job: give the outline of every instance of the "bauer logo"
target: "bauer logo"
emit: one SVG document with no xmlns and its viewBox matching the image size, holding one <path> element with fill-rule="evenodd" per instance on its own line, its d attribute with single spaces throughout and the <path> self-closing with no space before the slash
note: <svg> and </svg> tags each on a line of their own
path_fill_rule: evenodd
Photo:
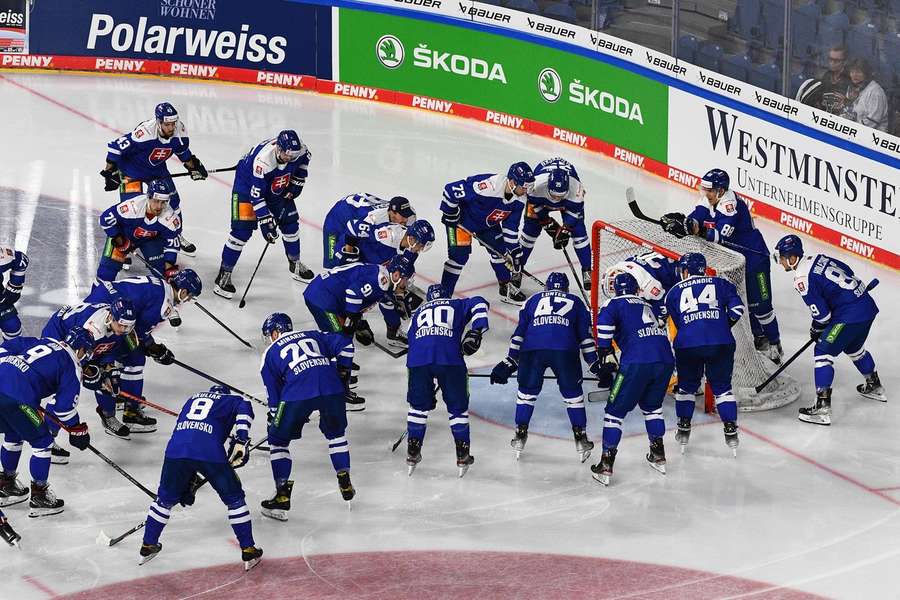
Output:
<svg viewBox="0 0 900 600">
<path fill-rule="evenodd" d="M 401 41 L 396 37 L 392 35 L 384 35 L 376 42 L 376 55 L 380 63 L 388 69 L 395 69 L 402 65 L 405 57 L 405 50 Z"/>
<path fill-rule="evenodd" d="M 551 103 L 558 101 L 561 96 L 562 86 L 562 81 L 557 71 L 552 68 L 545 68 L 539 73 L 538 80 L 538 85 L 540 93 L 544 100 Z"/>
</svg>

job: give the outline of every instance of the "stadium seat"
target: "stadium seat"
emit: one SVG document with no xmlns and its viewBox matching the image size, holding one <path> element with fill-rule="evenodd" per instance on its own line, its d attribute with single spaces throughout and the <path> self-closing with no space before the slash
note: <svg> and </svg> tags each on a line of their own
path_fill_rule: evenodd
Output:
<svg viewBox="0 0 900 600">
<path fill-rule="evenodd" d="M 766 47 L 772 49 L 780 49 L 783 47 L 785 2 L 778 0 L 764 0 L 762 5 L 763 23 L 763 40 Z"/>
<path fill-rule="evenodd" d="M 724 53 L 722 47 L 712 42 L 701 43 L 695 56 L 695 64 L 700 67 L 718 72 L 719 70 L 719 63 Z"/>
<path fill-rule="evenodd" d="M 810 3 L 793 9 L 791 26 L 792 34 L 792 57 L 804 59 L 818 52 L 817 29 L 819 19 L 821 15 L 821 9 L 816 3 Z"/>
<path fill-rule="evenodd" d="M 848 50 L 849 56 L 856 58 L 862 58 L 866 60 L 871 64 L 876 63 L 876 41 L 878 34 L 877 29 L 870 23 L 864 23 L 849 28 L 846 33 L 846 43 Z"/>
<path fill-rule="evenodd" d="M 778 93 L 780 89 L 781 74 L 779 64 L 769 64 L 757 65 L 752 68 L 749 73 L 749 83 L 769 91 Z"/>
<path fill-rule="evenodd" d="M 824 16 L 819 20 L 818 27 L 818 35 L 819 45 L 823 54 L 827 54 L 828 48 L 844 44 L 846 31 L 849 27 L 849 17 L 844 13 L 835 13 L 830 15 Z"/>
<path fill-rule="evenodd" d="M 533 0 L 510 0 L 506 3 L 506 7 L 515 10 L 531 13 L 538 13 L 539 11 L 537 3 Z"/>
<path fill-rule="evenodd" d="M 760 41 L 763 35 L 762 26 L 762 12 L 760 0 L 738 0 L 734 17 L 736 32 L 739 36 L 748 41 Z"/>
<path fill-rule="evenodd" d="M 749 71 L 753 66 L 749 58 L 744 54 L 724 55 L 720 62 L 720 72 L 724 75 L 731 77 L 740 81 L 747 81 Z"/>
<path fill-rule="evenodd" d="M 543 12 L 543 16 L 573 24 L 577 23 L 577 17 L 575 9 L 567 2 L 554 2 L 546 7 Z"/>
<path fill-rule="evenodd" d="M 690 63 L 694 63 L 699 45 L 697 38 L 691 35 L 684 35 L 679 38 L 678 49 L 678 59 L 684 60 Z"/>
</svg>

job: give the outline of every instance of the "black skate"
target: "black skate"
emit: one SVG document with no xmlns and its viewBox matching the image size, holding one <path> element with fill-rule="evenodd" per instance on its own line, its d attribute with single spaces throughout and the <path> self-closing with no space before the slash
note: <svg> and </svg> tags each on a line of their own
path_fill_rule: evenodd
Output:
<svg viewBox="0 0 900 600">
<path fill-rule="evenodd" d="M 528 435 L 528 425 L 518 425 L 516 429 L 515 437 L 509 442 L 516 454 L 516 460 L 518 461 L 527 441 Z"/>
<path fill-rule="evenodd" d="M 769 351 L 770 347 L 770 342 L 768 338 L 764 335 L 758 335 L 754 337 L 754 346 L 757 352 L 765 354 Z"/>
<path fill-rule="evenodd" d="M 0 539 L 1 539 L 11 546 L 18 547 L 18 543 L 21 539 L 21 536 L 13 530 L 11 526 L 5 517 L 0 516 Z"/>
<path fill-rule="evenodd" d="M 198 247 L 182 236 L 179 236 L 180 246 L 180 252 L 186 256 L 192 257 L 196 257 L 197 248 Z"/>
<path fill-rule="evenodd" d="M 590 457 L 592 449 L 594 448 L 594 443 L 588 439 L 584 428 L 577 427 L 573 427 L 573 431 L 576 449 L 579 454 L 582 464 Z"/>
<path fill-rule="evenodd" d="M 681 455 L 685 453 L 689 440 L 691 432 L 691 419 L 687 417 L 679 417 L 675 435 L 675 439 L 680 445 L 680 449 Z"/>
<path fill-rule="evenodd" d="M 64 449 L 54 442 L 51 448 L 51 463 L 57 465 L 63 465 L 68 464 L 71 453 Z"/>
<path fill-rule="evenodd" d="M 456 447 L 457 465 L 459 470 L 458 477 L 461 478 L 465 475 L 470 466 L 474 463 L 475 459 L 469 452 L 470 444 L 462 441 L 457 440 L 455 441 Z"/>
<path fill-rule="evenodd" d="M 782 346 L 780 342 L 774 344 L 770 344 L 768 351 L 763 354 L 775 364 L 779 366 L 782 362 L 784 354 Z"/>
<path fill-rule="evenodd" d="M 255 546 L 251 546 L 246 548 L 242 548 L 242 559 L 245 572 L 250 570 L 260 563 L 264 551 L 260 548 Z"/>
<path fill-rule="evenodd" d="M 118 420 L 115 415 L 109 416 L 105 415 L 100 407 L 97 407 L 97 412 L 100 417 L 105 432 L 113 437 L 124 440 L 130 440 L 130 429 Z"/>
<path fill-rule="evenodd" d="M 295 260 L 289 260 L 289 270 L 293 279 L 300 283 L 308 284 L 315 278 L 315 274 L 303 263 L 299 259 Z"/>
<path fill-rule="evenodd" d="M 666 460 L 663 439 L 660 437 L 653 440 L 650 445 L 650 451 L 646 456 L 649 466 L 662 474 L 666 475 Z"/>
<path fill-rule="evenodd" d="M 0 472 L 0 507 L 6 507 L 21 503 L 28 499 L 29 490 L 17 482 L 17 472 Z"/>
<path fill-rule="evenodd" d="M 737 449 L 739 444 L 737 424 L 733 421 L 725 421 L 723 425 L 725 440 L 727 446 L 732 449 L 734 457 L 737 457 Z"/>
<path fill-rule="evenodd" d="M 354 391 L 347 390 L 345 393 L 345 402 L 346 410 L 350 412 L 359 412 L 365 410 L 365 398 L 358 395 Z"/>
<path fill-rule="evenodd" d="M 33 518 L 53 515 L 63 512 L 64 508 L 64 501 L 55 496 L 48 483 L 38 484 L 35 482 L 31 482 L 31 498 L 29 504 L 30 510 L 29 517 Z"/>
<path fill-rule="evenodd" d="M 215 285 L 213 292 L 217 295 L 226 299 L 231 299 L 237 291 L 231 280 L 232 272 L 221 268 L 215 280 Z"/>
<path fill-rule="evenodd" d="M 499 282 L 499 292 L 501 297 L 501 301 L 508 304 L 516 306 L 522 306 L 527 298 L 521 290 L 511 282 Z"/>
<path fill-rule="evenodd" d="M 401 331 L 399 326 L 392 327 L 388 326 L 386 330 L 387 345 L 398 348 L 404 349 L 408 348 L 408 339 L 406 334 L 402 331 Z"/>
<path fill-rule="evenodd" d="M 349 471 L 345 470 L 341 470 L 336 473 L 340 492 L 345 501 L 349 502 L 354 498 L 356 493 L 350 479 Z"/>
<path fill-rule="evenodd" d="M 141 558 L 138 565 L 142 565 L 148 562 L 157 556 L 162 549 L 162 543 L 157 543 L 155 544 L 142 544 L 139 553 Z"/>
<path fill-rule="evenodd" d="M 884 388 L 881 383 L 877 371 L 875 371 L 871 374 L 866 376 L 865 383 L 857 386 L 857 391 L 864 397 L 882 402 L 887 402 L 887 399 Z"/>
<path fill-rule="evenodd" d="M 589 270 L 583 270 L 582 273 L 582 284 L 585 291 L 590 291 L 592 284 L 592 272 Z"/>
<path fill-rule="evenodd" d="M 609 486 L 613 471 L 613 467 L 617 452 L 617 448 L 608 448 L 603 450 L 600 463 L 591 466 L 592 478 L 604 486 Z"/>
<path fill-rule="evenodd" d="M 261 503 L 262 510 L 261 511 L 263 515 L 281 521 L 288 521 L 287 513 L 291 508 L 290 498 L 294 481 L 290 480 L 277 488 L 275 496 L 270 500 L 263 500 Z"/>
<path fill-rule="evenodd" d="M 831 396 L 832 392 L 831 388 L 821 388 L 817 390 L 817 396 L 815 405 L 808 407 L 804 407 L 800 408 L 798 418 L 802 421 L 814 424 L 829 426 L 831 425 Z"/>
<path fill-rule="evenodd" d="M 406 463 L 408 467 L 408 476 L 411 476 L 417 465 L 422 459 L 421 450 L 422 444 L 422 440 L 415 438 L 408 438 L 407 455 Z"/>
<path fill-rule="evenodd" d="M 131 432 L 136 433 L 151 433 L 157 431 L 157 420 L 146 415 L 141 406 L 135 407 L 126 407 L 124 411 L 123 420 Z"/>
</svg>

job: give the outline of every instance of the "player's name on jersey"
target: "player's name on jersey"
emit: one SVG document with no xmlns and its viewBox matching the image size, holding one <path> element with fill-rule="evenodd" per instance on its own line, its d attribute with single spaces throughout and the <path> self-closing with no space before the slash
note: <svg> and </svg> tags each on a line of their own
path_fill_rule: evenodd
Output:
<svg viewBox="0 0 900 600">
<path fill-rule="evenodd" d="M 213 426 L 207 422 L 201 421 L 192 421 L 183 421 L 177 424 L 176 429 L 177 431 L 188 430 L 199 430 L 211 435 L 214 433 Z"/>
<path fill-rule="evenodd" d="M 440 336 L 453 337 L 454 333 L 452 327 L 433 326 L 429 327 L 423 327 L 416 329 L 415 338 L 419 338 L 427 336 Z"/>
<path fill-rule="evenodd" d="M 686 314 L 683 318 L 685 324 L 702 319 L 709 319 L 718 320 L 720 317 L 720 313 L 719 309 L 706 310 L 698 311 Z"/>
<path fill-rule="evenodd" d="M 549 315 L 545 316 L 535 316 L 532 321 L 532 326 L 536 327 L 544 325 L 559 325 L 568 327 L 571 324 L 568 318 L 558 315 Z"/>
</svg>

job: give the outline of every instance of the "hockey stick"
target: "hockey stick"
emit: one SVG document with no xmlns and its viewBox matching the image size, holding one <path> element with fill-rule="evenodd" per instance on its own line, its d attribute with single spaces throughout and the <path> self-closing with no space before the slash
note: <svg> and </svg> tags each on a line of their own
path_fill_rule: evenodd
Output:
<svg viewBox="0 0 900 600">
<path fill-rule="evenodd" d="M 488 378 L 492 376 L 490 374 L 472 373 L 468 373 L 469 377 Z M 582 381 L 599 381 L 598 377 L 582 377 Z M 544 375 L 542 379 L 549 380 L 554 380 L 559 379 L 554 375 Z"/>
<path fill-rule="evenodd" d="M 212 174 L 226 172 L 236 171 L 238 165 L 235 165 L 230 167 L 207 170 L 207 174 Z M 186 172 L 173 174 L 168 177 L 170 178 L 175 178 L 189 176 L 192 172 L 188 171 Z"/>
<path fill-rule="evenodd" d="M 513 273 L 512 262 L 505 254 L 501 253 L 479 237 L 473 236 L 484 248 L 496 258 L 503 259 L 508 269 Z M 522 275 L 527 276 L 542 287 L 545 287 L 546 283 L 535 276 L 525 269 L 523 267 L 520 271 Z"/>
<path fill-rule="evenodd" d="M 590 308 L 590 303 L 588 299 L 580 278 L 576 270 L 568 252 L 568 249 L 565 245 L 562 249 L 564 254 L 582 297 L 585 303 L 586 307 Z"/>
<path fill-rule="evenodd" d="M 177 417 L 179 416 L 179 414 L 163 406 L 152 402 L 141 396 L 137 396 L 120 390 L 118 397 L 126 400 L 131 401 L 148 406 L 166 414 Z"/>
<path fill-rule="evenodd" d="M 252 344 L 251 344 L 240 336 L 214 315 L 195 299 L 194 298 L 193 304 L 207 315 L 234 337 L 249 348 L 253 348 Z M 154 273 L 158 277 L 166 281 L 167 281 L 164 275 L 159 272 L 156 268 L 152 266 L 146 258 L 141 254 L 135 253 L 148 269 Z"/>
<path fill-rule="evenodd" d="M 762 384 L 755 386 L 755 392 L 758 393 L 774 380 L 795 360 L 811 345 L 818 341 L 815 339 L 810 339 L 786 361 L 782 362 L 778 369 L 771 374 Z"/>
<path fill-rule="evenodd" d="M 178 360 L 173 358 L 173 363 L 188 371 L 189 371 L 200 377 L 217 384 L 228 388 L 242 396 L 268 408 L 268 403 L 247 393 L 208 374 Z"/>
<path fill-rule="evenodd" d="M 239 308 L 244 308 L 246 304 L 246 297 L 263 260 L 268 248 L 274 244 L 266 243 L 255 268 L 250 278 L 243 294 L 240 300 L 239 304 Z"/>
<path fill-rule="evenodd" d="M 395 443 L 391 447 L 391 453 L 395 452 L 402 442 L 407 436 L 408 432 L 408 429 L 405 429 L 401 435 Z M 440 384 L 436 382 L 434 390 L 435 394 L 440 390 Z"/>
</svg>

